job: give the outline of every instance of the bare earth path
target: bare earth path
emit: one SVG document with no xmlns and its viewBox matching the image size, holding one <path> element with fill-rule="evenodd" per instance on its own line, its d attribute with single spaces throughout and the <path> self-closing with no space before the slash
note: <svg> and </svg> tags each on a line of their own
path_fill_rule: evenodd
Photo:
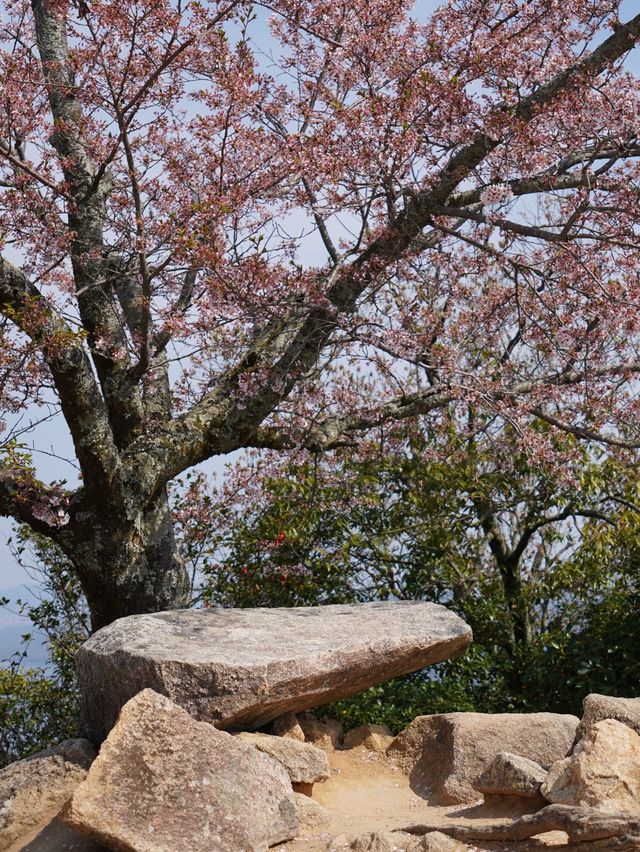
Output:
<svg viewBox="0 0 640 852">
<path fill-rule="evenodd" d="M 456 805 L 448 806 L 433 806 L 410 788 L 408 778 L 382 755 L 358 748 L 350 750 L 330 752 L 328 756 L 333 775 L 326 781 L 313 787 L 313 798 L 329 812 L 331 820 L 326 829 L 313 835 L 309 835 L 275 848 L 284 852 L 326 852 L 328 837 L 344 835 L 345 841 L 361 834 L 397 830 L 413 824 L 424 822 L 446 824 L 457 818 L 462 822 L 477 821 L 481 824 L 499 817 L 516 817 L 529 812 L 524 803 L 503 800 L 477 806 Z M 495 852 L 530 852 L 552 848 L 564 852 L 576 849 L 586 852 L 591 844 L 582 844 L 578 847 L 566 845 L 566 835 L 560 832 L 552 832 L 527 843 L 511 844 L 490 843 L 470 848 Z"/>
</svg>

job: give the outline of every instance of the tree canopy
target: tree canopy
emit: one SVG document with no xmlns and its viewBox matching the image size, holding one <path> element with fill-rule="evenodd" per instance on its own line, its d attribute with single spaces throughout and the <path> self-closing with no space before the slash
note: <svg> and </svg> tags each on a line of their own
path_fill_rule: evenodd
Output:
<svg viewBox="0 0 640 852">
<path fill-rule="evenodd" d="M 323 451 L 353 443 L 371 428 L 416 416 L 437 423 L 474 409 L 518 429 L 533 458 L 555 452 L 537 421 L 586 439 L 633 451 L 640 445 L 638 429 L 638 81 L 624 63 L 640 37 L 640 14 L 622 21 L 618 0 L 452 0 L 426 18 L 409 0 L 282 0 L 251 4 L 237 0 L 16 1 L 0 12 L 0 243 L 0 405 L 6 422 L 0 468 L 0 510 L 54 540 L 77 566 L 96 628 L 120 615 L 179 605 L 187 599 L 188 579 L 175 543 L 165 489 L 173 477 L 213 456 L 244 448 Z M 44 413 L 65 419 L 82 477 L 78 488 L 41 481 L 18 441 L 27 421 Z"/>
</svg>

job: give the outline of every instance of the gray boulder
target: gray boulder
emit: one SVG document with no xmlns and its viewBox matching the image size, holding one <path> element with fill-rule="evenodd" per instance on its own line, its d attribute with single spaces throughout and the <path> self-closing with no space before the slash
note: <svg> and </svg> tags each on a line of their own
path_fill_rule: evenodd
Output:
<svg viewBox="0 0 640 852">
<path fill-rule="evenodd" d="M 211 722 L 224 729 L 258 728 L 288 711 L 296 712 L 354 694 L 368 687 L 462 653 L 471 641 L 471 629 L 457 616 L 440 605 L 416 602 L 378 602 L 366 604 L 280 609 L 206 609 L 175 611 L 122 618 L 94 634 L 76 655 L 79 682 L 83 698 L 83 727 L 89 738 L 99 743 L 114 725 L 120 708 L 141 689 L 151 688 L 186 709 L 194 718 Z"/>
<path fill-rule="evenodd" d="M 640 814 L 640 736 L 630 727 L 615 719 L 606 719 L 592 723 L 569 757 L 552 764 L 540 791 L 549 802 L 568 805 L 585 806 L 613 814 L 628 812 Z"/>
<path fill-rule="evenodd" d="M 565 756 L 571 747 L 579 721 L 576 716 L 547 713 L 512 714 L 457 713 L 417 717 L 389 746 L 386 755 L 409 775 L 412 788 L 435 803 L 473 803 L 482 797 L 473 785 L 499 752 L 506 751 L 521 755 L 546 766 Z"/>
<path fill-rule="evenodd" d="M 111 848 L 133 852 L 164 852 L 168 850 L 202 852 L 265 852 L 269 846 L 293 838 L 298 830 L 299 820 L 290 780 L 280 764 L 242 741 L 205 723 L 196 721 L 165 697 L 146 688 L 123 707 L 117 723 L 104 743 L 86 778 L 76 789 L 61 816 L 66 824 Z"/>
<path fill-rule="evenodd" d="M 236 736 L 277 761 L 286 769 L 291 782 L 298 783 L 311 784 L 326 780 L 331 774 L 326 752 L 310 744 L 287 738 L 258 733 L 242 732 Z"/>
<path fill-rule="evenodd" d="M 300 824 L 299 829 L 299 834 L 301 835 L 325 831 L 330 823 L 330 815 L 328 811 L 317 802 L 308 796 L 301 793 L 294 792 L 294 799 L 297 807 Z"/>
</svg>

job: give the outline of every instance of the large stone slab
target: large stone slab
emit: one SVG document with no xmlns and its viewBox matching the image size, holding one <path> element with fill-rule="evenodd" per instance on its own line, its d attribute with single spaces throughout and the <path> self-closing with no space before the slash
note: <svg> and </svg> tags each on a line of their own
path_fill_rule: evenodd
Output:
<svg viewBox="0 0 640 852">
<path fill-rule="evenodd" d="M 372 685 L 460 654 L 472 640 L 471 629 L 459 617 L 440 605 L 416 602 L 380 602 L 364 604 L 282 609 L 204 609 L 167 612 L 123 618 L 95 633 L 77 653 L 77 668 L 83 699 L 83 728 L 89 738 L 99 743 L 114 725 L 119 709 L 141 689 L 150 688 L 169 697 L 196 718 L 226 729 L 259 727 L 288 711 L 300 711 L 354 694 Z"/>
<path fill-rule="evenodd" d="M 147 689 L 142 691 L 126 704 L 85 779 L 76 789 L 61 816 L 67 825 L 88 835 L 111 849 L 129 852 L 264 852 L 272 845 L 290 839 L 298 833 L 299 817 L 289 777 L 281 765 L 250 745 L 205 723 L 196 721 L 167 698 Z"/>
</svg>

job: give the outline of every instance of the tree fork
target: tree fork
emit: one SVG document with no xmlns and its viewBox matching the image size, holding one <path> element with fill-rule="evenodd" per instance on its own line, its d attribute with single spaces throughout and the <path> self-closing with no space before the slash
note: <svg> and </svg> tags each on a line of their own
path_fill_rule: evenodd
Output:
<svg viewBox="0 0 640 852">
<path fill-rule="evenodd" d="M 103 519 L 97 509 L 83 514 L 83 519 L 70 540 L 65 542 L 64 551 L 74 565 L 81 580 L 91 615 L 92 629 L 97 630 L 118 618 L 136 614 L 186 607 L 190 601 L 190 584 L 187 571 L 178 551 L 166 489 L 150 505 L 141 511 L 132 523 L 115 524 L 111 518 Z"/>
</svg>

